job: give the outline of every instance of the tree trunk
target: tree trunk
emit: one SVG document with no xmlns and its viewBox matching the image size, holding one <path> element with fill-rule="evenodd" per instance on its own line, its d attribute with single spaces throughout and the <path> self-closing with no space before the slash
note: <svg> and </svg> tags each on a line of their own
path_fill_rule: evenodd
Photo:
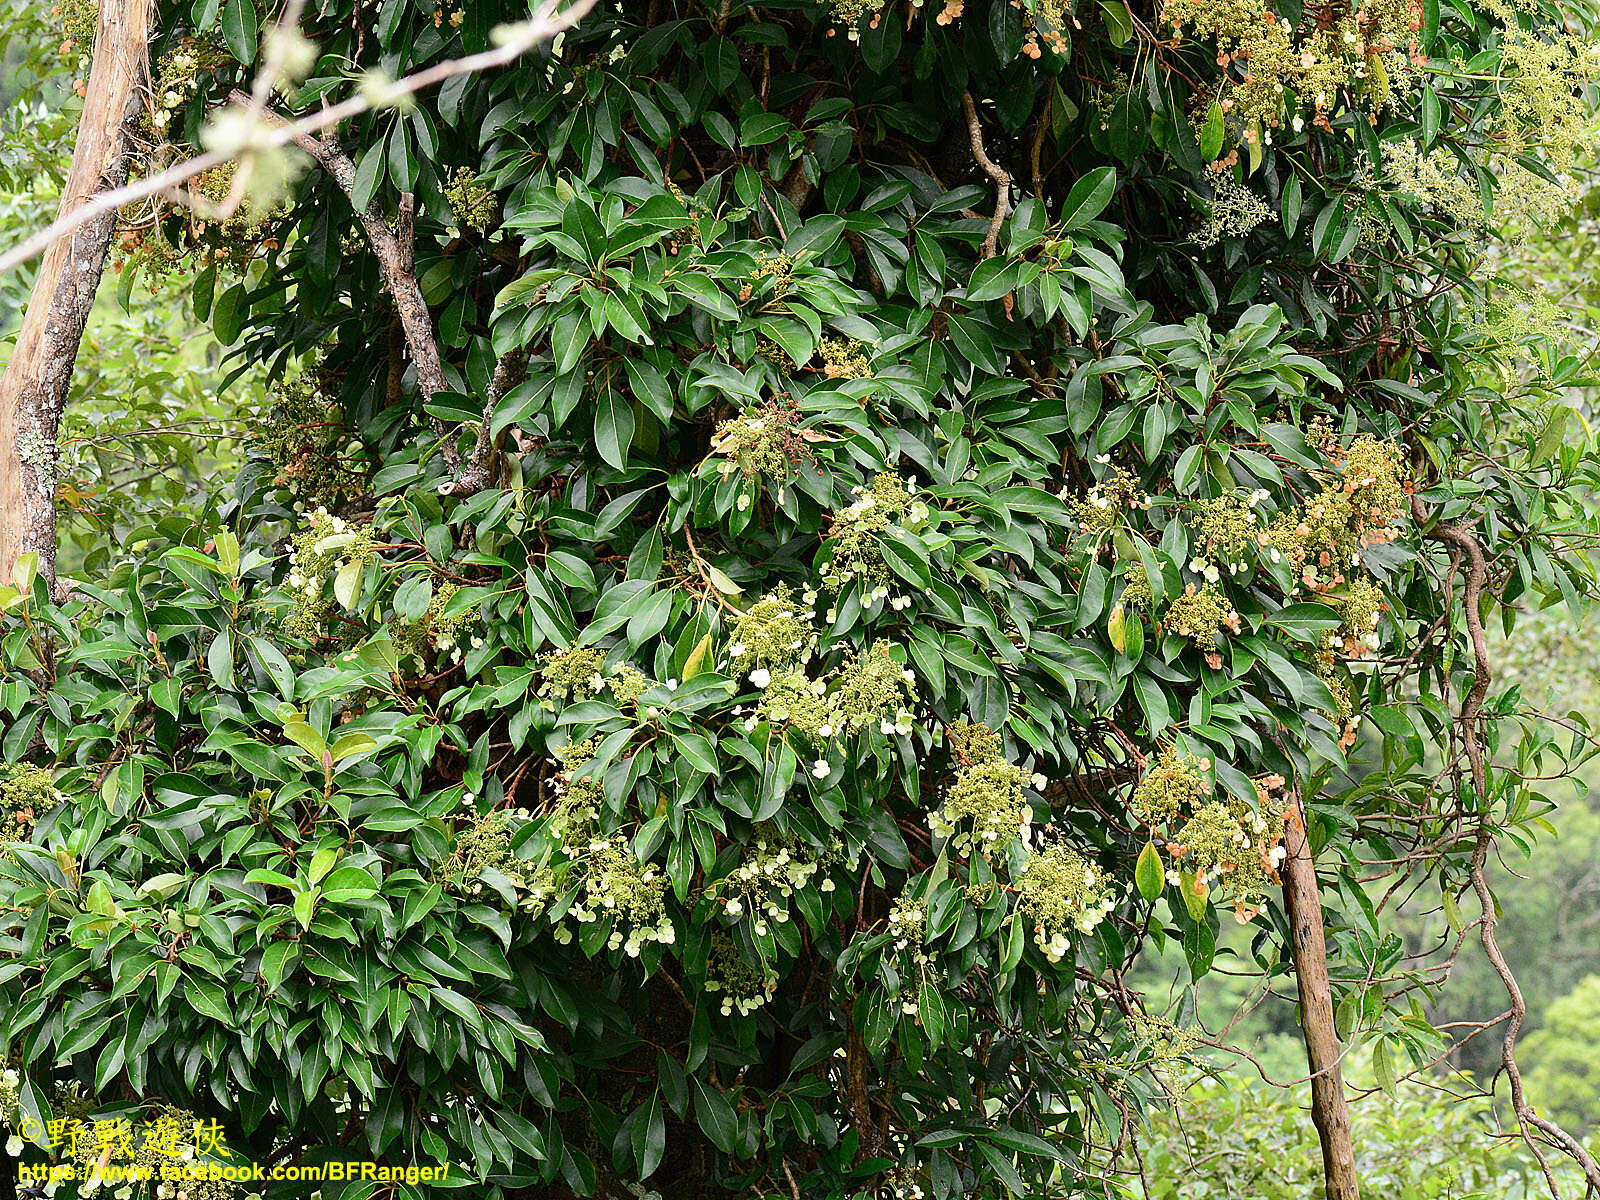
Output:
<svg viewBox="0 0 1600 1200">
<path fill-rule="evenodd" d="M 117 218 L 114 212 L 99 216 L 52 244 L 43 257 L 11 358 L 0 381 L 0 580 L 8 580 L 19 554 L 37 552 L 40 573 L 54 589 L 56 548 L 55 502 L 58 431 L 81 338 L 100 282 Z M 129 174 L 134 126 L 142 106 L 142 92 L 148 73 L 148 43 L 154 0 L 102 0 L 86 97 L 59 211 L 66 214 L 99 192 L 122 186 Z"/>
<path fill-rule="evenodd" d="M 1350 1117 L 1343 1088 L 1340 1060 L 1341 1050 L 1335 1027 L 1330 979 L 1327 971 L 1325 933 L 1315 867 L 1301 814 L 1292 811 L 1285 827 L 1286 858 L 1282 874 L 1287 912 L 1291 927 L 1293 957 L 1301 1008 L 1301 1021 L 1311 1078 L 1312 1116 L 1321 1144 L 1328 1200 L 1360 1200 L 1354 1160 Z"/>
</svg>

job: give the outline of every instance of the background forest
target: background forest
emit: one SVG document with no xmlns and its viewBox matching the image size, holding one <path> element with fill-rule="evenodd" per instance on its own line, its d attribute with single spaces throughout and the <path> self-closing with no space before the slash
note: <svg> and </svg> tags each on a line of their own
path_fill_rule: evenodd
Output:
<svg viewBox="0 0 1600 1200">
<path fill-rule="evenodd" d="M 225 524 L 285 459 L 272 414 L 295 400 L 288 354 L 274 360 L 234 324 L 226 346 L 216 340 L 217 281 L 167 264 L 132 237 L 118 240 L 89 325 L 61 435 L 58 502 L 63 577 L 113 577 L 157 543 L 194 544 L 192 529 Z M 1315 1195 L 1322 1173 L 1315 1132 L 1306 1116 L 1305 1057 L 1292 987 L 1263 946 L 1261 928 L 1223 916 L 1208 971 L 1193 969 L 1193 945 L 1175 939 L 1146 948 L 1127 975 L 1178 1038 L 1151 1065 L 1173 1102 L 1154 1096 L 1142 1141 L 1144 1171 L 1106 1185 L 1116 1194 L 1143 1200 L 1232 1196 L 1273 1200 Z M 1500 912 L 1499 944 L 1529 994 L 1519 1058 L 1536 1104 L 1594 1147 L 1600 1147 L 1600 1058 L 1593 1045 L 1600 1018 L 1600 763 L 1574 751 L 1577 767 L 1532 785 L 1535 798 L 1510 819 L 1489 874 Z M 1396 1084 L 1396 1061 L 1422 1052 L 1399 1034 L 1371 1041 L 1347 1060 L 1360 1171 L 1369 1197 L 1462 1199 L 1538 1195 L 1540 1172 L 1515 1134 L 1503 1084 L 1491 1100 L 1473 1093 L 1496 1085 L 1500 1033 L 1492 1029 L 1452 1047 L 1437 1066 Z M 1494 251 L 1496 270 L 1556 315 L 1538 336 L 1560 338 L 1533 356 L 1496 360 L 1493 371 L 1537 375 L 1557 404 L 1538 408 L 1533 438 L 1551 454 L 1564 438 L 1586 443 L 1596 393 L 1589 356 L 1600 327 L 1600 198 L 1590 146 L 1571 174 L 1581 181 L 1573 211 Z M 63 14 L 43 5 L 10 0 L 0 17 L 0 245 L 9 246 L 53 216 L 75 131 L 84 63 L 64 35 Z M 1552 596 L 1528 600 L 1499 652 L 1496 684 L 1514 686 L 1503 712 L 1524 704 L 1581 728 L 1600 721 L 1600 626 L 1577 590 L 1551 585 Z M 1349 935 L 1379 903 L 1405 954 L 1424 954 L 1452 941 L 1464 922 L 1431 878 L 1409 895 L 1385 895 L 1394 880 L 1385 877 L 1323 897 Z M 1449 1034 L 1494 1017 L 1506 1004 L 1501 982 L 1470 938 L 1437 989 L 1418 992 L 1414 1016 Z M 1361 724 L 1336 786 L 1358 795 L 1363 778 L 1383 773 L 1390 748 L 1374 719 Z M 0 336 L 13 336 L 29 291 L 33 267 L 0 276 Z M 1126 100 L 1110 95 L 1101 129 L 1115 131 Z M 1369 1012 L 1341 1011 L 1342 1032 L 1368 1027 Z M 1573 1166 L 1558 1162 L 1556 1177 L 1581 1191 Z M 1237 313 L 1243 305 L 1211 293 L 1211 309 Z M 644 1162 L 650 1143 L 635 1131 L 635 1157 Z M 575 560 L 566 570 L 592 580 L 590 568 Z M 292 523 L 296 512 L 285 502 L 275 517 Z M 635 1126 L 661 1121 L 660 1103 Z M 1439 768 L 1431 743 L 1422 761 Z"/>
</svg>

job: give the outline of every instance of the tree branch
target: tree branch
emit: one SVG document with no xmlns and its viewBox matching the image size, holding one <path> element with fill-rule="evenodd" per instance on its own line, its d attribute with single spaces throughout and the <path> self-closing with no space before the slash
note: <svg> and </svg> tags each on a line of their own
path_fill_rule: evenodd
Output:
<svg viewBox="0 0 1600 1200">
<path fill-rule="evenodd" d="M 555 0 L 546 0 L 531 19 L 503 29 L 497 48 L 434 65 L 378 89 L 369 89 L 317 113 L 265 130 L 258 130 L 238 144 L 227 145 L 183 161 L 135 183 L 116 187 L 61 215 L 49 227 L 25 239 L 0 257 L 0 274 L 40 254 L 65 235 L 97 217 L 156 195 L 186 203 L 187 198 L 178 190 L 181 185 L 212 168 L 239 157 L 288 146 L 301 135 L 319 133 L 383 103 L 390 103 L 459 75 L 475 73 L 506 65 L 580 20 L 596 0 L 577 0 L 560 10 Z"/>
<path fill-rule="evenodd" d="M 398 230 L 390 227 L 387 217 L 375 200 L 356 212 L 377 259 L 386 289 L 393 302 L 424 400 L 448 389 L 430 313 L 414 271 L 410 239 L 409 196 L 401 201 Z M 313 157 L 355 206 L 355 165 L 330 137 L 319 139 L 265 106 L 256 110 L 269 128 L 287 130 L 292 141 Z M 461 464 L 453 439 L 439 417 L 429 417 L 433 429 L 442 439 L 446 466 L 453 477 Z M 229 98 L 240 106 L 251 105 L 251 98 L 236 89 Z"/>
<path fill-rule="evenodd" d="M 1538 1115 L 1527 1101 L 1515 1051 L 1516 1041 L 1526 1015 L 1526 1004 L 1517 981 L 1498 945 L 1494 900 L 1483 873 L 1495 838 L 1489 822 L 1488 784 L 1479 717 L 1492 674 L 1479 603 L 1488 577 L 1488 562 L 1478 538 L 1458 524 L 1440 522 L 1425 532 L 1429 538 L 1449 544 L 1465 556 L 1468 566 L 1463 594 L 1463 608 L 1474 659 L 1474 680 L 1459 713 L 1458 723 L 1481 813 L 1468 875 L 1481 908 L 1480 939 L 1486 956 L 1507 993 L 1512 1007 L 1501 1049 L 1501 1063 L 1509 1081 L 1513 1108 L 1522 1137 L 1539 1163 L 1551 1194 L 1559 1200 L 1560 1193 L 1551 1171 L 1530 1130 L 1536 1130 L 1581 1165 L 1590 1192 L 1600 1193 L 1600 1166 L 1579 1141 L 1555 1123 Z M 1414 495 L 1411 501 L 1413 518 L 1424 527 L 1429 515 L 1421 498 Z"/>
<path fill-rule="evenodd" d="M 1351 1123 L 1340 1064 L 1343 1053 L 1336 1031 L 1321 901 L 1302 808 L 1290 812 L 1284 826 L 1283 888 L 1291 936 L 1291 948 L 1300 1003 L 1300 1023 L 1306 1048 L 1312 1095 L 1312 1118 L 1320 1139 L 1328 1200 L 1359 1200 L 1359 1183 L 1354 1160 Z"/>
<path fill-rule="evenodd" d="M 986 259 L 996 253 L 1000 228 L 1008 213 L 1011 179 L 1010 174 L 989 157 L 984 146 L 978 114 L 970 91 L 963 91 L 962 104 L 967 123 L 970 143 L 975 158 L 984 171 L 995 181 L 997 188 L 996 206 L 982 246 L 982 257 Z"/>
<path fill-rule="evenodd" d="M 441 493 L 460 496 L 469 495 L 488 486 L 493 478 L 493 440 L 491 429 L 493 413 L 505 396 L 526 377 L 526 351 L 513 350 L 502 356 L 497 362 L 490 384 L 473 450 L 450 482 L 441 487 Z"/>
<path fill-rule="evenodd" d="M 49 251 L 41 265 L 15 345 L 0 382 L 0 577 L 9 580 L 19 554 L 38 553 L 40 574 L 55 590 L 57 437 L 80 344 L 103 273 L 116 222 L 115 207 L 105 200 L 119 191 L 130 170 L 134 127 L 141 110 L 142 91 L 148 74 L 148 43 L 154 0 L 105 0 L 99 14 L 87 93 L 56 225 L 79 232 L 69 240 L 43 242 Z"/>
</svg>

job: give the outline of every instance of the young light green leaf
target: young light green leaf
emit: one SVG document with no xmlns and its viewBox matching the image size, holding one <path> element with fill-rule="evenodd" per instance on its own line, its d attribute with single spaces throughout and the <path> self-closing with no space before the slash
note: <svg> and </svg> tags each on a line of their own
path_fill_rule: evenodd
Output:
<svg viewBox="0 0 1600 1200">
<path fill-rule="evenodd" d="M 1135 883 L 1140 894 L 1147 900 L 1154 901 L 1163 891 L 1165 879 L 1165 870 L 1160 853 L 1153 841 L 1147 841 L 1137 860 L 1135 868 Z"/>
</svg>

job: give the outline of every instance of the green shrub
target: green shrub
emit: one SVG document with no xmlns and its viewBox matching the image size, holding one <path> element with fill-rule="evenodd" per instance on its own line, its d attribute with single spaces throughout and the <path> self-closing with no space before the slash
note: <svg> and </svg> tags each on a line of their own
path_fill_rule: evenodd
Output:
<svg viewBox="0 0 1600 1200">
<path fill-rule="evenodd" d="M 1561 100 L 1590 59 L 1519 12 L 1387 5 L 1279 36 L 1242 73 L 1243 28 L 1186 3 L 1188 37 L 1113 0 L 1072 16 L 1057 5 L 711 7 L 673 0 L 598 10 L 553 51 L 347 124 L 357 209 L 416 197 L 416 262 L 450 389 L 421 396 L 349 204 L 324 173 L 306 173 L 228 274 L 177 212 L 162 217 L 170 244 L 192 253 L 194 303 L 243 362 L 267 364 L 302 413 L 338 412 L 376 472 L 283 468 L 321 443 L 267 428 L 215 521 L 135 529 L 119 565 L 54 607 L 25 569 L 5 601 L 4 759 L 46 767 L 62 795 L 0 857 L 0 1042 L 22 1073 L 10 1123 L 40 1135 L 70 1079 L 118 1113 L 176 1104 L 262 1162 L 374 1156 L 450 1163 L 476 1195 L 1106 1195 L 1106 1160 L 1194 1033 L 1142 1017 L 1118 979 L 1147 939 L 1180 939 L 1197 978 L 1210 967 L 1221 904 L 1260 924 L 1262 964 L 1281 971 L 1275 850 L 1302 794 L 1315 840 L 1348 880 L 1415 834 L 1411 811 L 1466 812 L 1418 766 L 1470 683 L 1431 522 L 1475 523 L 1498 573 L 1488 608 L 1590 586 L 1588 563 L 1563 551 L 1595 472 L 1588 445 L 1550 444 L 1544 405 L 1582 370 L 1538 338 L 1518 345 L 1544 368 L 1527 387 L 1484 385 L 1499 363 L 1465 313 L 1494 287 L 1472 273 L 1489 213 L 1377 174 L 1384 143 L 1450 144 L 1461 185 L 1489 197 L 1506 158 L 1562 169 L 1587 111 Z M 511 5 L 323 2 L 305 16 L 323 57 L 282 103 L 311 108 L 354 68 L 403 72 L 483 47 Z M 1403 968 L 1399 942 L 1356 904 L 1330 918 L 1341 1009 L 1363 1033 L 1421 1057 L 1437 1039 L 1365 981 Z M 252 3 L 162 5 L 160 51 L 206 38 L 205 60 L 256 53 Z M 187 75 L 163 125 L 182 142 L 245 69 L 229 61 Z M 1497 772 L 1482 808 L 1495 827 L 1532 825 L 1546 805 L 1521 775 Z M 1532 777 L 1561 751 L 1505 705 L 1488 727 Z M 1370 713 L 1386 768 L 1350 790 L 1328 781 Z M 1444 838 L 1432 869 L 1457 888 L 1471 840 Z M 490 486 L 462 488 L 450 464 L 483 443 Z"/>
</svg>

